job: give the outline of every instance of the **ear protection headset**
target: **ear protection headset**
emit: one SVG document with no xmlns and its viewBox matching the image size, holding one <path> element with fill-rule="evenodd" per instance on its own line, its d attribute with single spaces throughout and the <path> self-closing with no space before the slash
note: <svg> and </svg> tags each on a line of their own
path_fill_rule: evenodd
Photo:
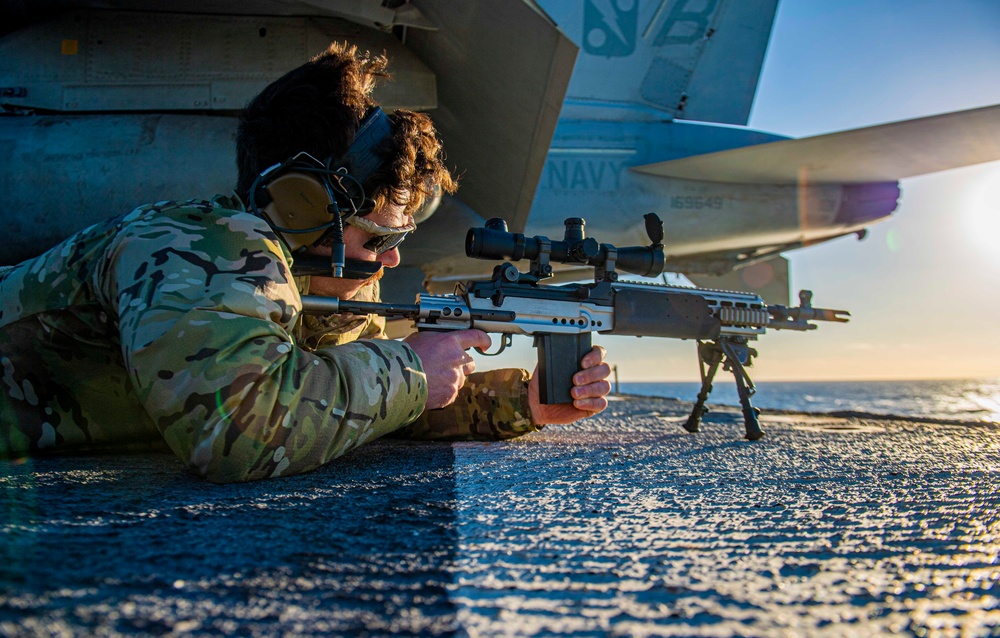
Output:
<svg viewBox="0 0 1000 638">
<path fill-rule="evenodd" d="M 344 258 L 343 222 L 353 217 L 362 218 L 373 210 L 373 201 L 365 195 L 363 184 L 386 160 L 381 148 L 392 136 L 391 121 L 381 108 L 375 107 L 368 112 L 347 152 L 335 161 L 331 158 L 321 161 L 303 152 L 265 170 L 255 179 L 248 196 L 248 207 L 251 212 L 265 219 L 294 255 L 293 273 L 297 275 L 314 274 L 355 279 L 366 279 L 381 269 L 380 262 Z M 328 240 L 333 244 L 330 261 L 303 254 L 304 249 Z M 381 246 L 392 242 L 382 241 Z M 369 226 L 379 227 L 369 221 Z"/>
</svg>

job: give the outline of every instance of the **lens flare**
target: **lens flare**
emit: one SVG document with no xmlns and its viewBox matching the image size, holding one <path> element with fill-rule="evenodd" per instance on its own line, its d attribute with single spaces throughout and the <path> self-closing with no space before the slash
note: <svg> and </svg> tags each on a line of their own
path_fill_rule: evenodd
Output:
<svg viewBox="0 0 1000 638">
<path fill-rule="evenodd" d="M 898 234 L 894 228 L 890 229 L 886 232 L 885 239 L 886 245 L 890 252 L 895 253 L 899 252 L 899 243 Z"/>
<path fill-rule="evenodd" d="M 223 401 L 222 394 L 222 388 L 218 388 L 215 394 L 215 399 L 217 411 L 223 421 L 228 423 L 230 420 L 229 414 L 226 409 Z"/>
</svg>

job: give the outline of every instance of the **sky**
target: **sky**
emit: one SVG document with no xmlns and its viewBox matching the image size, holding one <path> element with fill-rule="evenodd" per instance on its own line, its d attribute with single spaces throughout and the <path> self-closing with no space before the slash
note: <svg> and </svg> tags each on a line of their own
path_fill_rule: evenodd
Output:
<svg viewBox="0 0 1000 638">
<path fill-rule="evenodd" d="M 781 379 L 880 379 L 1000 377 L 1000 339 L 990 331 L 1000 327 L 1000 161 L 901 180 L 901 205 L 889 220 L 872 226 L 865 241 L 845 238 L 790 253 L 793 289 L 812 288 L 816 304 L 852 310 L 851 324 L 823 326 L 811 334 L 770 334 L 761 339 L 762 356 L 755 377 Z M 1000 103 L 1000 3 L 995 0 L 781 0 L 749 127 L 800 137 Z"/>
<path fill-rule="evenodd" d="M 826 324 L 811 333 L 770 332 L 754 344 L 760 354 L 750 372 L 755 381 L 984 378 L 1000 376 L 1000 164 L 1000 161 L 901 180 L 901 204 L 890 219 L 872 226 L 863 242 L 851 236 L 789 253 L 793 294 L 802 287 L 814 290 L 814 305 L 851 311 L 849 324 Z M 1000 103 L 1000 0 L 780 0 L 748 127 L 792 137 L 804 137 Z M 594 341 L 606 347 L 622 381 L 698 381 L 695 344 L 685 341 L 597 336 Z M 480 369 L 504 365 L 533 366 L 529 339 L 515 337 L 515 351 L 492 361 L 478 357 Z"/>
</svg>

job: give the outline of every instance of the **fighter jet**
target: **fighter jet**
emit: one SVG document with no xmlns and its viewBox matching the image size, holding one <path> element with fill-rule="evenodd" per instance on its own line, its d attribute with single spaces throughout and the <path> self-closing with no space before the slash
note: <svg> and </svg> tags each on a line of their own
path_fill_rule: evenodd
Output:
<svg viewBox="0 0 1000 638">
<path fill-rule="evenodd" d="M 235 182 L 233 143 L 236 112 L 263 86 L 339 39 L 390 56 L 394 80 L 378 89 L 384 107 L 430 111 L 462 183 L 459 193 L 424 211 L 417 232 L 406 242 L 403 264 L 383 280 L 387 300 L 411 301 L 415 290 L 449 291 L 457 280 L 491 271 L 493 265 L 467 259 L 463 251 L 465 232 L 492 217 L 504 217 L 511 231 L 559 238 L 565 217 L 585 217 L 589 235 L 620 246 L 646 243 L 643 215 L 654 211 L 665 222 L 667 267 L 704 286 L 756 291 L 771 303 L 788 303 L 787 251 L 855 233 L 893 214 L 900 196 L 899 178 L 1000 159 L 1000 106 L 793 140 L 746 128 L 778 0 L 583 0 L 399 1 L 357 0 L 166 0 L 156 3 L 128 0 L 4 0 L 0 5 L 0 221 L 6 230 L 0 263 L 13 263 L 38 253 L 82 227 L 146 202 L 229 193 Z"/>
</svg>

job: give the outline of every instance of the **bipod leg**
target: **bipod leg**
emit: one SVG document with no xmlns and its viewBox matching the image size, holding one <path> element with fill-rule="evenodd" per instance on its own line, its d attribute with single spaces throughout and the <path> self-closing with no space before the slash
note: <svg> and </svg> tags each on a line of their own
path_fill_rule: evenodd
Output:
<svg viewBox="0 0 1000 638">
<path fill-rule="evenodd" d="M 684 429 L 693 433 L 698 432 L 701 420 L 704 415 L 708 410 L 705 405 L 713 387 L 712 381 L 723 358 L 723 352 L 716 343 L 710 343 L 698 342 L 699 367 L 702 383 L 696 402 L 688 419 L 683 425 Z M 706 374 L 706 364 L 709 366 Z"/>
<path fill-rule="evenodd" d="M 761 411 L 752 405 L 751 397 L 756 391 L 753 383 L 745 369 L 743 362 L 744 357 L 749 364 L 751 353 L 756 353 L 752 349 L 746 348 L 745 344 L 736 344 L 722 340 L 721 346 L 726 355 L 726 368 L 730 369 L 734 375 L 743 414 L 746 433 L 744 437 L 748 440 L 758 440 L 763 437 L 765 433 L 760 426 L 758 417 Z M 743 358 L 737 349 L 745 350 Z"/>
</svg>

